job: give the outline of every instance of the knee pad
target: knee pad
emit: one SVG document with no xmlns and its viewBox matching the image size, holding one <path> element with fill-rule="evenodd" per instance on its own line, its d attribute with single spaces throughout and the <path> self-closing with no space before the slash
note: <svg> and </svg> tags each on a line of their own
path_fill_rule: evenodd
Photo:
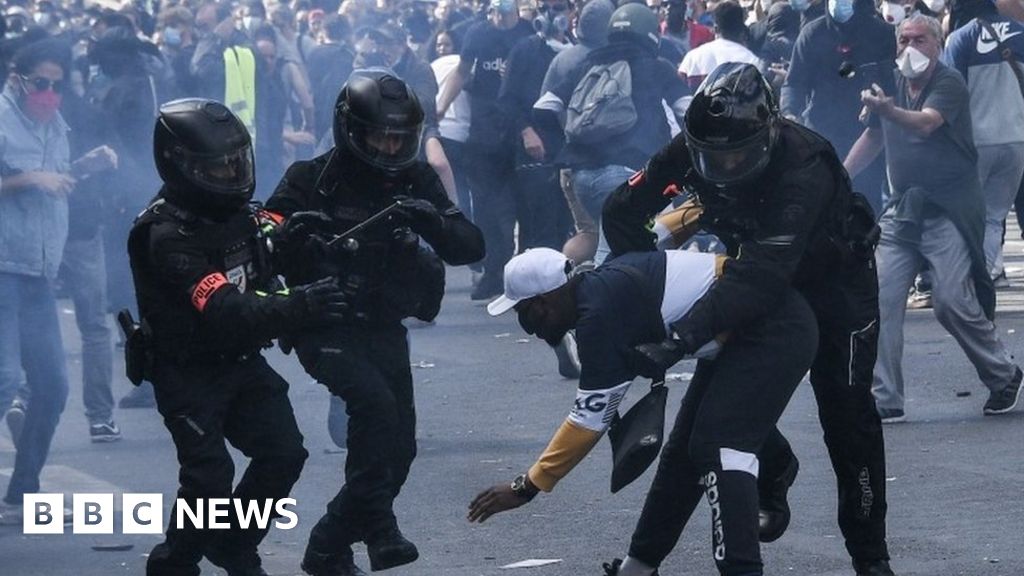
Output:
<svg viewBox="0 0 1024 576">
<path fill-rule="evenodd" d="M 704 443 L 696 443 L 691 440 L 689 451 L 690 458 L 698 472 L 702 476 L 706 475 L 708 471 L 730 471 L 743 472 L 751 475 L 756 479 L 759 474 L 760 464 L 756 453 L 724 447 L 711 445 Z"/>
</svg>

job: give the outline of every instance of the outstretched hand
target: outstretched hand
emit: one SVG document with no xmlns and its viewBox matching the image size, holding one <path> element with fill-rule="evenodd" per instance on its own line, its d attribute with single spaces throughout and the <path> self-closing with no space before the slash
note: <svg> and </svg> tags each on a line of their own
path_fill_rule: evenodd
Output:
<svg viewBox="0 0 1024 576">
<path fill-rule="evenodd" d="M 471 522 L 483 522 L 495 514 L 520 507 L 530 501 L 526 498 L 516 495 L 509 484 L 498 484 L 479 493 L 470 504 L 467 519 Z"/>
</svg>

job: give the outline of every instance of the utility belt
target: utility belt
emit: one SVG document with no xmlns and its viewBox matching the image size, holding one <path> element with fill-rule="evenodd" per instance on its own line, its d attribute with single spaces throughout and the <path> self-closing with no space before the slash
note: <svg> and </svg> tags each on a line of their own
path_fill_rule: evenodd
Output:
<svg viewBox="0 0 1024 576">
<path fill-rule="evenodd" d="M 125 364 L 127 378 L 136 386 L 151 379 L 156 362 L 176 364 L 180 366 L 193 365 L 203 365 L 212 366 L 241 363 L 261 355 L 262 346 L 240 351 L 226 351 L 204 350 L 192 345 L 183 345 L 183 341 L 187 341 L 187 334 L 177 338 L 155 338 L 146 320 L 137 323 L 128 310 L 122 310 L 116 318 L 125 336 Z"/>
<path fill-rule="evenodd" d="M 157 350 L 161 351 L 156 354 L 159 359 L 183 366 L 188 365 L 201 365 L 214 366 L 241 363 L 252 359 L 260 355 L 262 349 L 258 348 L 241 352 L 215 352 L 188 350 L 175 353 L 171 347 L 158 346 Z"/>
</svg>

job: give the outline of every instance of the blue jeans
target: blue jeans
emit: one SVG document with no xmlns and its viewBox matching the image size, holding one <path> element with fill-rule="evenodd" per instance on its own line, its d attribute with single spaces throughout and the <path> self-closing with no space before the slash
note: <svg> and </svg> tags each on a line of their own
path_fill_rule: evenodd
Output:
<svg viewBox="0 0 1024 576">
<path fill-rule="evenodd" d="M 31 397 L 17 449 L 14 468 L 5 499 L 10 504 L 22 503 L 24 493 L 38 493 L 40 472 L 46 460 L 54 433 L 65 404 L 68 392 L 65 358 L 55 300 L 50 282 L 47 278 L 0 273 L 0 406 L 7 407 L 15 394 L 23 368 Z"/>
<path fill-rule="evenodd" d="M 579 169 L 574 171 L 573 184 L 578 199 L 594 220 L 599 225 L 599 242 L 594 261 L 596 265 L 601 265 L 610 252 L 600 224 L 602 208 L 608 196 L 631 176 L 636 171 L 628 167 L 620 165 L 610 165 L 595 169 Z"/>
<path fill-rule="evenodd" d="M 98 232 L 90 239 L 69 239 L 65 246 L 60 275 L 73 300 L 77 325 L 81 335 L 82 355 L 83 402 L 86 416 L 90 424 L 111 422 L 114 403 L 112 392 L 112 373 L 113 356 L 112 333 L 108 318 L 105 253 L 102 235 Z"/>
</svg>

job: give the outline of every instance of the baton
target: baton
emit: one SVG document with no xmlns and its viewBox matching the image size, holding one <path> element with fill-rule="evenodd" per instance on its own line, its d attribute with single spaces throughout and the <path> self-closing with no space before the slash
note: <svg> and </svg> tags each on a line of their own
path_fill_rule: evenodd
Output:
<svg viewBox="0 0 1024 576">
<path fill-rule="evenodd" d="M 331 246 L 338 242 L 346 239 L 365 229 L 388 215 L 402 206 L 401 201 L 396 201 L 370 217 L 364 221 L 356 225 L 339 235 L 334 236 L 331 240 L 327 242 L 327 246 Z"/>
</svg>

